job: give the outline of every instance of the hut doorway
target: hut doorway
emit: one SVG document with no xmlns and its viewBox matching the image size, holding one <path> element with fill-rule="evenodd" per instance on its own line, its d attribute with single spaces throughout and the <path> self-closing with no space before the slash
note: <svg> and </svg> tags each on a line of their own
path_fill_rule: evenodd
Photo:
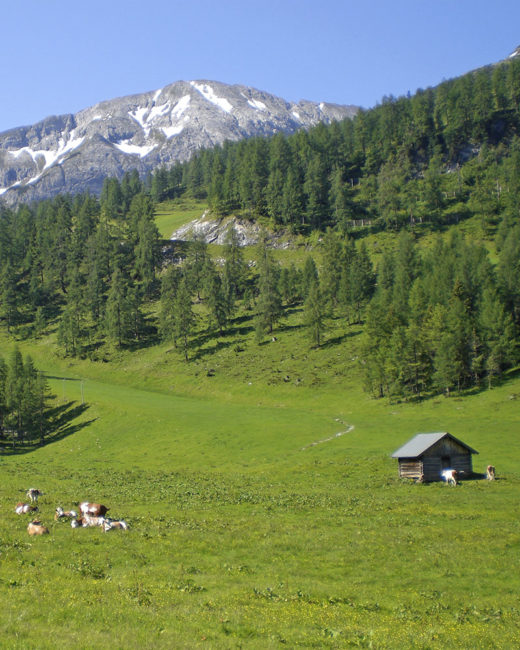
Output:
<svg viewBox="0 0 520 650">
<path fill-rule="evenodd" d="M 451 468 L 451 460 L 450 456 L 446 456 L 446 455 L 441 457 L 441 470 L 447 469 Z"/>
</svg>

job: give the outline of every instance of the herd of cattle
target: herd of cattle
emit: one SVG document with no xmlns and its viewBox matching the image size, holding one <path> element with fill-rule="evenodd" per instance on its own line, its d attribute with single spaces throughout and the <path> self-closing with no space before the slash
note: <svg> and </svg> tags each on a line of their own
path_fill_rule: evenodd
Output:
<svg viewBox="0 0 520 650">
<path fill-rule="evenodd" d="M 88 502 L 79 503 L 79 513 L 74 510 L 66 511 L 60 506 L 56 507 L 54 517 L 55 521 L 60 521 L 69 520 L 72 528 L 89 527 L 100 527 L 105 532 L 112 530 L 128 530 L 128 524 L 123 520 L 116 520 L 106 516 L 109 508 L 101 504 Z M 19 502 L 15 507 L 15 513 L 20 515 L 25 514 L 32 514 L 38 512 L 38 498 L 44 494 L 37 488 L 31 488 L 27 491 L 26 495 L 30 503 Z M 27 531 L 30 536 L 49 534 L 49 530 L 39 519 L 34 519 L 28 524 Z"/>
</svg>

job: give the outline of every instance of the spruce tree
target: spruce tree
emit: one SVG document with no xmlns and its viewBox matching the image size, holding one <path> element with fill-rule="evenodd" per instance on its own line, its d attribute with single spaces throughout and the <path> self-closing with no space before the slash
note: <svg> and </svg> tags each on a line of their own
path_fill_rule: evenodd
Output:
<svg viewBox="0 0 520 650">
<path fill-rule="evenodd" d="M 266 332 L 272 333 L 274 325 L 280 318 L 282 314 L 282 303 L 278 285 L 278 281 L 279 271 L 273 259 L 270 251 L 267 247 L 267 243 L 264 237 L 259 247 L 259 258 L 258 295 L 256 307 L 256 334 L 257 340 L 260 340 Z"/>
<path fill-rule="evenodd" d="M 321 295 L 319 283 L 317 281 L 312 283 L 309 289 L 307 297 L 304 304 L 304 323 L 307 329 L 311 342 L 318 347 L 320 347 L 325 327 L 324 319 L 325 315 L 324 302 Z"/>
<path fill-rule="evenodd" d="M 178 286 L 174 300 L 174 312 L 175 316 L 174 327 L 174 335 L 176 340 L 180 342 L 186 362 L 189 360 L 188 351 L 189 353 L 189 337 L 192 336 L 195 322 L 195 317 L 192 307 L 192 300 L 188 282 L 186 276 L 183 276 Z"/>
</svg>

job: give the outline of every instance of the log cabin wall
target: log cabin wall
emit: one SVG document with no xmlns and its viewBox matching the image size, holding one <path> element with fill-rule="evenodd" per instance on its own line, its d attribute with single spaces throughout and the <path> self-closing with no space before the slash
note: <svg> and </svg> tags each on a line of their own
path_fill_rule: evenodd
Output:
<svg viewBox="0 0 520 650">
<path fill-rule="evenodd" d="M 407 458 L 399 459 L 399 476 L 406 478 L 416 479 L 420 478 L 423 473 L 423 462 L 419 459 Z"/>
</svg>

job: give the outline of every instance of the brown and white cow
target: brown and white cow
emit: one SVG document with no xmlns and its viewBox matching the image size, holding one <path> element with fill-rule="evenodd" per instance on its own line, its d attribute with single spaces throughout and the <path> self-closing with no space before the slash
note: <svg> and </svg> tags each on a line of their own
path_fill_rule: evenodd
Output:
<svg viewBox="0 0 520 650">
<path fill-rule="evenodd" d="M 39 489 L 33 488 L 31 488 L 27 491 L 26 496 L 30 499 L 31 503 L 37 503 L 39 496 L 41 496 L 44 494 Z"/>
<path fill-rule="evenodd" d="M 101 504 L 88 502 L 81 502 L 79 506 L 80 511 L 83 516 L 87 515 L 96 516 L 104 516 L 108 512 L 109 508 Z"/>
<path fill-rule="evenodd" d="M 79 516 L 77 512 L 72 510 L 70 511 L 64 511 L 61 507 L 57 507 L 55 513 L 54 518 L 56 521 L 60 519 L 75 519 Z"/>
<path fill-rule="evenodd" d="M 37 506 L 33 506 L 27 503 L 20 502 L 15 506 L 15 510 L 16 514 L 26 514 L 35 512 L 39 511 Z"/>
<path fill-rule="evenodd" d="M 490 465 L 488 465 L 486 471 L 486 475 L 488 480 L 495 480 L 496 471 L 494 466 Z"/>
<path fill-rule="evenodd" d="M 116 520 L 106 519 L 103 525 L 103 532 L 107 532 L 111 530 L 128 530 L 128 524 L 123 520 Z"/>
<path fill-rule="evenodd" d="M 34 520 L 29 523 L 27 528 L 28 534 L 32 536 L 39 535 L 49 534 L 49 531 L 47 527 L 43 526 L 39 520 Z"/>
<path fill-rule="evenodd" d="M 448 485 L 452 485 L 455 486 L 457 485 L 457 470 L 453 469 L 446 469 L 441 472 L 442 479 L 445 480 Z"/>
</svg>

